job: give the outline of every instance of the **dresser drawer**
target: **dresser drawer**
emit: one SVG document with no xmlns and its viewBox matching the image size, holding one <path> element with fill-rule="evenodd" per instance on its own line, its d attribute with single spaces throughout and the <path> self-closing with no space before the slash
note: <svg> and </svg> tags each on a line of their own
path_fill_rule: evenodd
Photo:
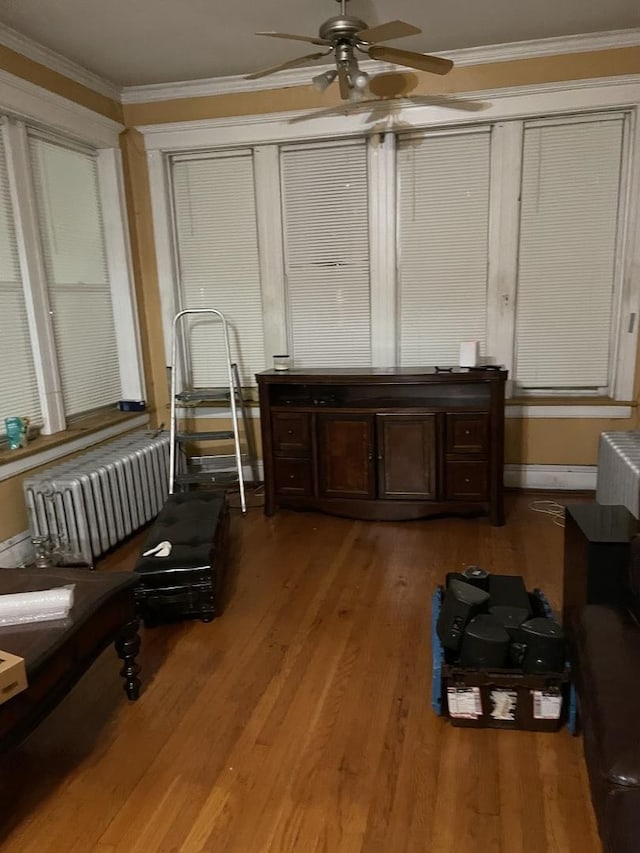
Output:
<svg viewBox="0 0 640 853">
<path fill-rule="evenodd" d="M 448 461 L 445 467 L 445 496 L 447 500 L 486 500 L 488 496 L 488 463 L 481 461 Z"/>
<path fill-rule="evenodd" d="M 312 473 L 311 462 L 304 459 L 274 458 L 274 476 L 276 493 L 282 495 L 289 495 L 308 496 L 312 494 Z"/>
<path fill-rule="evenodd" d="M 446 417 L 446 448 L 448 453 L 486 454 L 488 447 L 488 415 L 480 413 L 449 413 Z"/>
<path fill-rule="evenodd" d="M 289 454 L 309 453 L 311 445 L 311 421 L 309 413 L 293 413 L 273 413 L 272 420 L 273 450 L 277 452 Z"/>
</svg>

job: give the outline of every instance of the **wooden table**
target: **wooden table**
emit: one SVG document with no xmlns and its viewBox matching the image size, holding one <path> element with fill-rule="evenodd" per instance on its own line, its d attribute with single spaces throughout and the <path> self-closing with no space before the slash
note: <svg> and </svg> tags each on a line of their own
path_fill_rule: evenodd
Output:
<svg viewBox="0 0 640 853">
<path fill-rule="evenodd" d="M 105 573 L 63 568 L 50 570 L 0 569 L 0 594 L 35 591 L 71 584 L 75 585 L 73 606 L 68 619 L 0 628 L 0 649 L 24 657 L 29 687 L 0 706 L 0 752 L 11 748 L 28 735 L 68 692 L 105 648 L 113 642 L 123 665 L 120 671 L 128 699 L 138 699 L 140 684 L 138 677 L 139 669 L 135 659 L 140 647 L 133 591 L 139 579 L 132 573 Z"/>
</svg>

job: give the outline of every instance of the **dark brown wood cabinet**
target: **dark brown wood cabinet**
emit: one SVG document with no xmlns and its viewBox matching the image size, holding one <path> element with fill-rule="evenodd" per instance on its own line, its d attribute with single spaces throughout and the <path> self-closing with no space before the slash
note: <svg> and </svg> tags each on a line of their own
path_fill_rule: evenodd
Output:
<svg viewBox="0 0 640 853">
<path fill-rule="evenodd" d="M 504 387 L 506 370 L 454 368 L 447 372 L 431 368 L 393 368 L 385 369 L 353 369 L 268 371 L 258 374 L 265 477 L 265 513 L 271 516 L 278 508 L 313 509 L 364 519 L 407 519 L 451 512 L 487 512 L 493 524 L 503 524 L 503 469 Z"/>
</svg>

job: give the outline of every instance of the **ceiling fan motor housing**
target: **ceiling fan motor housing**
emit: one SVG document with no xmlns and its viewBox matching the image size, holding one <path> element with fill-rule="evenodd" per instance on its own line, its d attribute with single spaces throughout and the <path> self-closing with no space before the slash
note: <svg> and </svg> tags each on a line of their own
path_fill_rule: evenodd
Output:
<svg viewBox="0 0 640 853">
<path fill-rule="evenodd" d="M 340 15 L 328 19 L 320 28 L 319 33 L 319 37 L 328 41 L 335 45 L 343 41 L 354 43 L 359 40 L 355 37 L 359 31 L 367 29 L 367 23 L 354 17 Z"/>
</svg>

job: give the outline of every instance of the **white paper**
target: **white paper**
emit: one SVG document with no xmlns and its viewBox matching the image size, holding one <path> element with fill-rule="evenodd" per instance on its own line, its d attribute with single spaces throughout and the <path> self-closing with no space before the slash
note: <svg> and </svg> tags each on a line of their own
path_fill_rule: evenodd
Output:
<svg viewBox="0 0 640 853">
<path fill-rule="evenodd" d="M 534 719 L 549 720 L 556 720 L 560 718 L 562 706 L 562 696 L 557 693 L 552 693 L 536 690 L 531 691 L 533 699 L 533 715 Z"/>
<path fill-rule="evenodd" d="M 515 712 L 517 704 L 517 692 L 513 690 L 497 688 L 491 691 L 490 696 L 493 707 L 491 713 L 491 717 L 496 720 L 503 721 L 515 721 Z"/>
<path fill-rule="evenodd" d="M 482 704 L 480 691 L 480 687 L 461 688 L 447 687 L 449 716 L 456 718 L 477 719 L 482 715 Z"/>
</svg>

